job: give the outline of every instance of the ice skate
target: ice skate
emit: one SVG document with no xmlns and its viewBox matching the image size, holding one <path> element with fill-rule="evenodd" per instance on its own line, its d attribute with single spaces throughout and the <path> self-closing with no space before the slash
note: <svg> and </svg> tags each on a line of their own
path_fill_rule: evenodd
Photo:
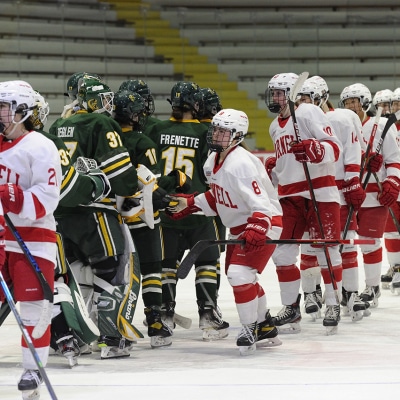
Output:
<svg viewBox="0 0 400 400">
<path fill-rule="evenodd" d="M 256 351 L 257 331 L 257 323 L 255 322 L 248 325 L 243 325 L 241 330 L 238 335 L 236 344 L 239 348 L 239 352 L 241 356 L 247 356 L 252 354 Z"/>
<path fill-rule="evenodd" d="M 394 269 L 395 267 L 399 267 L 399 265 L 394 265 L 396 266 L 389 266 L 388 270 L 387 271 L 384 275 L 381 275 L 381 279 L 382 289 L 390 289 L 390 284 L 392 281 Z"/>
<path fill-rule="evenodd" d="M 277 327 L 279 334 L 290 334 L 299 333 L 301 330 L 300 322 L 301 320 L 301 315 L 299 303 L 300 301 L 301 295 L 299 294 L 296 302 L 291 305 L 284 305 L 282 309 L 278 312 L 277 316 L 272 318 L 272 323 Z"/>
<path fill-rule="evenodd" d="M 353 322 L 359 321 L 365 316 L 369 316 L 371 312 L 367 309 L 371 306 L 368 302 L 364 302 L 359 296 L 357 291 L 349 292 L 342 288 L 342 299 L 341 304 L 343 308 L 343 315 L 350 316 Z"/>
<path fill-rule="evenodd" d="M 397 295 L 400 295 L 400 266 L 396 265 L 393 269 L 393 277 L 391 282 L 390 283 L 390 288 L 391 292 Z"/>
<path fill-rule="evenodd" d="M 176 325 L 174 321 L 175 309 L 176 302 L 174 301 L 169 301 L 171 302 L 164 303 L 162 304 L 161 311 L 161 317 L 163 321 L 171 330 L 175 329 Z"/>
<path fill-rule="evenodd" d="M 340 320 L 340 305 L 327 305 L 326 307 L 326 311 L 325 316 L 323 320 L 323 324 L 326 328 L 326 333 L 328 336 L 337 334 L 338 324 Z"/>
<path fill-rule="evenodd" d="M 203 332 L 203 340 L 206 341 L 219 340 L 227 337 L 229 333 L 228 334 L 229 322 L 224 321 L 216 309 L 209 307 L 204 305 L 204 302 L 198 300 L 199 323 L 199 327 Z"/>
<path fill-rule="evenodd" d="M 380 300 L 378 300 L 381 295 L 380 289 L 378 284 L 378 286 L 367 286 L 364 290 L 360 295 L 361 300 L 365 302 L 369 302 L 371 308 L 375 308 L 378 307 L 379 301 Z"/>
<path fill-rule="evenodd" d="M 145 309 L 146 321 L 148 329 L 148 336 L 150 337 L 151 347 L 154 348 L 169 346 L 172 344 L 172 339 L 173 331 L 166 323 L 162 321 L 161 317 L 161 313 L 157 307 L 146 307 Z"/>
<path fill-rule="evenodd" d="M 116 358 L 129 357 L 132 343 L 124 338 L 120 337 L 119 338 L 115 337 L 111 337 L 103 335 L 99 339 L 98 343 L 101 353 L 101 359 Z"/>
<path fill-rule="evenodd" d="M 61 354 L 67 359 L 69 367 L 72 368 L 78 364 L 78 358 L 81 354 L 77 339 L 74 338 L 73 335 L 69 334 L 57 340 L 58 349 Z"/>
<path fill-rule="evenodd" d="M 272 318 L 268 310 L 264 321 L 257 324 L 257 338 L 256 347 L 273 347 L 278 346 L 282 344 L 281 340 L 278 337 L 278 329 L 274 326 L 272 322 Z"/>
<path fill-rule="evenodd" d="M 40 385 L 42 384 L 43 380 L 40 374 L 39 370 L 33 370 L 25 369 L 18 383 L 18 388 L 22 393 L 22 398 L 25 400 L 40 400 Z"/>
<path fill-rule="evenodd" d="M 319 302 L 319 296 L 318 296 L 316 291 L 309 293 L 304 293 L 304 306 L 306 314 L 310 315 L 310 316 L 313 322 L 314 321 L 318 318 L 321 318 L 321 312 L 322 304 L 320 300 Z"/>
</svg>

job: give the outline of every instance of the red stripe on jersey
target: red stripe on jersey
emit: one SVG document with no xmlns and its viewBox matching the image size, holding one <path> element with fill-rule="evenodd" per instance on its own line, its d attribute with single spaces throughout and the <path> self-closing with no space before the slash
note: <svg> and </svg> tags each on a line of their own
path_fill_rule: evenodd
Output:
<svg viewBox="0 0 400 400">
<path fill-rule="evenodd" d="M 345 172 L 354 172 L 359 173 L 360 171 L 360 165 L 358 164 L 347 164 L 349 165 L 345 165 L 344 168 Z"/>
<path fill-rule="evenodd" d="M 323 142 L 329 143 L 332 146 L 334 154 L 335 160 L 336 162 L 338 159 L 340 154 L 340 150 L 337 144 L 333 142 L 332 142 L 329 140 Z"/>
<path fill-rule="evenodd" d="M 45 242 L 56 243 L 56 233 L 51 230 L 42 228 L 26 227 L 17 227 L 18 232 L 24 241 L 31 242 Z M 15 240 L 13 235 L 8 227 L 6 229 L 6 240 L 13 241 Z"/>
<path fill-rule="evenodd" d="M 309 186 L 306 180 L 301 181 L 284 185 L 278 185 L 278 195 L 283 196 L 294 195 L 303 192 L 309 192 Z M 331 187 L 333 186 L 336 187 L 336 182 L 334 176 L 329 175 L 327 176 L 323 176 L 311 179 L 314 190 L 317 189 Z"/>
<path fill-rule="evenodd" d="M 36 215 L 36 219 L 38 219 L 42 218 L 46 215 L 46 211 L 44 207 L 40 201 L 38 199 L 35 194 L 32 194 L 32 196 L 35 208 Z"/>
</svg>

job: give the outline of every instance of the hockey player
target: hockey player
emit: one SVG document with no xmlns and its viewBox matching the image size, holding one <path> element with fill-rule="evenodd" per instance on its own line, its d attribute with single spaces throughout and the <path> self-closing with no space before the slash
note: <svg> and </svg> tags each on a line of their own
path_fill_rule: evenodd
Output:
<svg viewBox="0 0 400 400">
<path fill-rule="evenodd" d="M 146 222 L 137 213 L 129 216 L 128 213 L 123 213 L 124 219 L 127 224 L 139 255 L 142 279 L 142 297 L 145 308 L 146 321 L 148 328 L 148 335 L 151 340 L 151 347 L 155 348 L 171 345 L 172 341 L 172 329 L 161 320 L 162 290 L 161 274 L 162 270 L 162 231 L 160 225 L 159 208 L 164 208 L 162 204 L 155 205 L 153 226 L 150 228 Z M 145 100 L 139 94 L 126 90 L 119 90 L 114 97 L 114 108 L 113 117 L 120 124 L 122 132 L 121 138 L 124 146 L 128 149 L 132 163 L 136 167 L 143 166 L 147 167 L 147 174 L 155 173 L 154 178 L 159 175 L 157 164 L 157 149 L 155 143 L 147 136 L 142 133 L 147 117 Z M 153 192 L 153 198 L 161 202 L 163 197 L 167 192 L 155 184 L 156 188 Z M 171 189 L 176 187 L 176 176 L 181 176 L 178 171 L 173 171 L 174 177 L 165 177 L 164 182 L 171 178 L 173 182 Z M 132 199 L 127 199 L 122 206 L 126 210 L 130 209 L 127 203 Z"/>
<path fill-rule="evenodd" d="M 400 151 L 396 142 L 396 129 L 392 126 L 384 140 L 379 154 L 375 153 L 376 146 L 380 141 L 382 131 L 388 119 L 381 117 L 371 149 L 371 157 L 369 157 L 367 169 L 374 173 L 374 177 L 368 182 L 366 189 L 367 196 L 357 214 L 358 228 L 357 232 L 360 238 L 369 238 L 380 239 L 384 232 L 385 225 L 388 215 L 388 208 L 394 204 L 399 196 L 400 182 Z M 379 285 L 382 265 L 382 247 L 379 239 L 375 245 L 360 245 L 363 256 L 366 288 L 360 295 L 361 300 L 370 302 L 371 307 L 378 307 L 378 298 L 381 294 Z M 341 106 L 351 110 L 356 113 L 362 124 L 363 136 L 368 144 L 375 120 L 368 116 L 367 112 L 371 106 L 372 98 L 370 91 L 366 86 L 360 83 L 356 83 L 344 88 L 340 95 Z M 376 178 L 382 185 L 383 189 L 381 193 Z"/>
<path fill-rule="evenodd" d="M 146 135 L 153 139 L 152 134 L 153 128 L 160 120 L 152 116 L 155 111 L 155 106 L 154 99 L 149 86 L 144 80 L 140 79 L 136 79 L 134 80 L 127 80 L 122 82 L 118 90 L 128 90 L 137 93 L 144 99 L 145 103 L 146 115 L 146 119 L 143 127 L 142 128 L 142 132 Z"/>
<path fill-rule="evenodd" d="M 208 149 L 206 140 L 207 132 L 207 127 L 198 121 L 197 116 L 201 102 L 200 86 L 192 82 L 181 81 L 172 86 L 170 102 L 172 106 L 172 113 L 171 118 L 156 125 L 154 137 L 159 151 L 159 166 L 162 176 L 166 176 L 175 169 L 182 169 L 192 181 L 193 189 L 201 193 L 207 191 L 206 178 L 203 172 L 203 166 L 208 154 Z M 193 215 L 182 221 L 173 221 L 162 213 L 161 222 L 164 235 L 164 245 L 165 257 L 162 263 L 163 267 L 163 310 L 166 314 L 167 322 L 173 326 L 173 318 L 175 311 L 175 300 L 177 279 L 176 275 L 177 265 L 182 258 L 184 251 L 193 246 L 199 239 L 216 239 L 216 230 L 213 218 L 202 215 Z M 203 330 L 203 340 L 219 339 L 227 336 L 229 324 L 223 320 L 217 311 L 217 278 L 216 267 L 219 256 L 219 248 L 211 247 L 201 254 L 195 265 L 196 277 L 195 283 L 199 317 L 199 328 Z"/>
<path fill-rule="evenodd" d="M 54 269 L 56 258 L 56 239 L 54 211 L 58 205 L 61 181 L 61 170 L 58 152 L 54 144 L 40 133 L 35 131 L 30 118 L 35 107 L 35 94 L 32 88 L 27 82 L 18 80 L 0 82 L 0 147 L 2 170 L 0 177 L 0 199 L 3 211 L 9 216 L 39 267 L 52 291 L 54 287 Z M 15 300 L 19 302 L 21 318 L 24 323 L 43 366 L 46 366 L 48 359 L 50 339 L 51 304 L 45 299 L 39 279 L 28 259 L 23 253 L 9 228 L 6 228 L 6 261 L 2 266 L 2 273 L 8 284 L 13 286 Z M 40 399 L 40 385 L 43 380 L 37 368 L 37 364 L 26 343 L 22 339 L 22 364 L 24 371 L 18 383 L 18 387 L 24 399 Z"/>
<path fill-rule="evenodd" d="M 335 109 L 329 101 L 329 89 L 324 79 L 319 76 L 315 76 L 306 80 L 299 94 L 299 102 L 304 103 L 312 103 L 320 107 L 325 113 L 342 145 L 343 151 L 335 164 L 336 170 L 335 180 L 340 193 L 341 232 L 344 228 L 351 205 L 356 213 L 365 199 L 366 195 L 359 178 L 362 149 L 365 149 L 361 123 L 358 117 L 351 110 Z M 350 315 L 353 321 L 357 321 L 363 318 L 365 311 L 369 304 L 362 301 L 358 294 L 358 274 L 357 247 L 353 245 L 347 245 L 343 247 L 342 256 L 343 277 L 342 286 L 342 305 L 345 309 L 345 314 Z M 314 264 L 315 257 L 305 254 L 304 247 L 310 247 L 304 244 L 302 251 L 300 267 L 305 300 L 305 311 L 316 316 L 321 308 L 321 297 L 314 282 L 317 268 Z M 347 238 L 355 238 L 357 222 L 353 213 L 350 229 L 347 233 Z"/>
<path fill-rule="evenodd" d="M 298 76 L 292 73 L 282 73 L 275 76 L 269 81 L 265 99 L 270 111 L 280 115 L 271 123 L 269 132 L 275 147 L 276 166 L 274 170 L 278 185 L 278 194 L 283 212 L 283 226 L 282 239 L 300 239 L 307 230 L 311 238 L 319 238 L 340 239 L 340 223 L 339 194 L 335 181 L 335 168 L 334 163 L 338 160 L 341 150 L 340 142 L 334 134 L 332 127 L 322 110 L 310 104 L 300 104 L 296 111 L 300 141 L 298 140 L 289 109 L 288 99 Z M 281 332 L 295 333 L 300 331 L 300 270 L 295 264 L 299 250 L 297 245 L 277 245 L 273 257 L 280 285 L 283 308 L 274 319 L 275 325 L 281 327 L 290 323 L 289 327 L 280 328 Z M 341 290 L 342 272 L 341 259 L 338 246 L 324 248 L 315 248 L 325 286 L 326 314 L 322 324 L 327 328 L 327 334 L 335 334 L 340 318 L 340 308 L 328 268 L 329 260 L 339 290 Z M 312 188 L 306 179 L 305 168 L 309 171 Z M 311 192 L 315 194 L 316 205 L 312 202 Z M 299 163 L 306 163 L 303 168 L 299 167 Z"/>
<path fill-rule="evenodd" d="M 398 227 L 394 223 L 393 218 L 389 216 L 385 227 L 384 240 L 389 266 L 388 271 L 383 275 L 381 277 L 382 288 L 386 289 L 390 288 L 393 293 L 397 292 L 399 295 L 400 287 L 400 240 Z M 375 107 L 381 106 L 385 109 L 385 113 L 388 114 L 397 112 L 400 108 L 400 90 L 396 89 L 393 93 L 390 89 L 386 89 L 377 92 L 372 100 Z M 399 222 L 400 218 L 400 199 L 398 199 L 391 207 L 394 215 Z M 396 140 L 398 145 L 400 145 L 400 123 L 396 122 L 397 133 Z M 397 274 L 396 278 L 393 281 L 393 276 Z"/>
<path fill-rule="evenodd" d="M 256 342 L 268 346 L 276 346 L 281 344 L 276 327 L 273 324 L 267 305 L 266 295 L 258 280 L 257 274 L 261 274 L 271 256 L 275 246 L 265 244 L 266 238 L 278 239 L 282 230 L 281 211 L 274 189 L 266 174 L 263 166 L 259 159 L 240 146 L 248 130 L 248 118 L 244 112 L 232 109 L 223 109 L 214 116 L 207 137 L 208 146 L 212 152 L 204 165 L 204 171 L 211 171 L 209 191 L 196 195 L 175 195 L 179 202 L 178 207 L 167 209 L 173 219 L 179 219 L 199 211 L 211 216 L 219 215 L 222 221 L 230 230 L 230 238 L 239 238 L 245 241 L 244 246 L 237 245 L 228 247 L 225 268 L 229 283 L 232 287 L 236 305 L 242 328 L 237 338 L 237 345 L 242 356 L 252 354 L 256 348 Z"/>
<path fill-rule="evenodd" d="M 98 319 L 98 325 L 100 332 L 99 347 L 101 347 L 101 358 L 108 358 L 129 356 L 130 343 L 141 334 L 131 325 L 137 297 L 135 291 L 139 287 L 137 275 L 138 263 L 136 258 L 130 259 L 129 282 L 122 281 L 118 273 L 124 258 L 127 241 L 120 223 L 120 217 L 115 208 L 115 200 L 109 197 L 100 203 L 94 203 L 88 206 L 58 207 L 57 212 L 58 226 L 66 247 L 66 253 L 70 262 L 77 260 L 85 266 L 89 266 L 95 276 L 87 283 L 94 285 L 93 303 L 93 313 Z M 121 196 L 130 196 L 136 193 L 138 186 L 137 173 L 131 162 L 127 149 L 122 145 L 120 126 L 111 118 L 113 94 L 105 83 L 91 77 L 84 76 L 79 83 L 78 102 L 80 109 L 73 115 L 50 126 L 50 133 L 56 135 L 62 139 L 68 148 L 72 163 L 76 162 L 80 156 L 95 160 L 99 167 L 106 175 L 110 183 L 112 193 Z M 80 282 L 79 271 L 76 275 Z"/>
</svg>

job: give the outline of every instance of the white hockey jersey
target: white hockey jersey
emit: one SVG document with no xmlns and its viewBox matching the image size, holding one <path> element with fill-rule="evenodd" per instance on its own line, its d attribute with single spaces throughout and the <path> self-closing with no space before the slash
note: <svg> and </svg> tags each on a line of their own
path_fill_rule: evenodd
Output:
<svg viewBox="0 0 400 400">
<path fill-rule="evenodd" d="M 205 163 L 203 169 L 210 187 L 210 190 L 195 197 L 195 203 L 206 215 L 211 216 L 219 215 L 223 224 L 233 232 L 237 228 L 244 227 L 247 223 L 247 219 L 256 211 L 268 216 L 271 220 L 272 226 L 267 235 L 272 239 L 279 239 L 282 225 L 281 221 L 282 211 L 276 193 L 260 159 L 240 146 L 235 146 L 220 164 L 216 165 L 217 153 L 211 153 Z"/>
<path fill-rule="evenodd" d="M 335 202 L 339 203 L 339 192 L 336 185 L 335 178 L 335 162 L 337 161 L 342 150 L 341 144 L 336 136 L 332 127 L 323 111 L 318 107 L 312 104 L 302 103 L 296 110 L 296 116 L 299 133 L 301 140 L 313 138 L 319 140 L 325 149 L 325 155 L 321 163 L 315 164 L 307 163 L 316 200 L 322 202 Z M 310 194 L 309 187 L 302 164 L 296 160 L 294 154 L 291 152 L 290 143 L 297 140 L 291 116 L 285 119 L 278 117 L 271 123 L 269 132 L 274 144 L 276 161 L 276 166 L 274 170 L 278 181 L 278 197 L 299 196 L 310 199 Z"/>
<path fill-rule="evenodd" d="M 395 176 L 400 179 L 400 150 L 397 144 L 397 129 L 395 125 L 392 125 L 386 135 L 383 141 L 380 153 L 383 157 L 383 165 L 376 175 L 381 182 L 388 176 Z M 366 189 L 367 196 L 361 207 L 376 207 L 381 206 L 377 198 L 379 193 L 379 188 L 372 174 Z M 373 126 L 375 122 L 374 118 L 369 117 L 362 123 L 363 135 L 367 143 L 369 142 Z M 381 134 L 388 119 L 382 116 L 379 121 L 378 128 L 376 132 L 373 145 L 371 151 L 375 151 L 381 138 Z"/>
<path fill-rule="evenodd" d="M 37 131 L 31 131 L 12 142 L 4 140 L 4 136 L 0 136 L 0 184 L 13 183 L 20 186 L 23 191 L 24 197 L 22 210 L 18 215 L 10 212 L 9 216 L 32 255 L 36 256 L 55 262 L 56 258 L 56 240 L 55 231 L 56 227 L 53 213 L 58 205 L 61 181 L 61 168 L 59 154 L 57 149 L 53 142 Z M 6 251 L 22 253 L 22 251 L 8 228 L 6 234 Z"/>
</svg>

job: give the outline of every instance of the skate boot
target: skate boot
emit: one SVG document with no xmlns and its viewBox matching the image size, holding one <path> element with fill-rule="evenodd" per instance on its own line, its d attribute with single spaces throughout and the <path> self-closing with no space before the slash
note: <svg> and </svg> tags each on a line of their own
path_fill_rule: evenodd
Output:
<svg viewBox="0 0 400 400">
<path fill-rule="evenodd" d="M 349 315 L 353 322 L 359 321 L 364 317 L 368 306 L 369 308 L 369 303 L 361 300 L 359 296 L 357 291 L 353 292 L 346 291 L 342 286 L 342 299 L 341 304 L 343 308 L 344 315 Z M 368 311 L 370 314 L 369 310 Z"/>
<path fill-rule="evenodd" d="M 72 368 L 78 364 L 78 358 L 81 354 L 79 345 L 78 344 L 78 339 L 74 338 L 72 334 L 67 334 L 56 341 L 59 351 L 67 360 L 70 368 Z"/>
<path fill-rule="evenodd" d="M 172 344 L 172 337 L 173 331 L 166 323 L 162 321 L 160 309 L 156 305 L 151 307 L 146 307 L 144 311 L 146 316 L 146 321 L 148 329 L 148 335 L 150 338 L 152 348 L 155 348 L 169 346 Z"/>
<path fill-rule="evenodd" d="M 391 292 L 396 294 L 399 295 L 400 295 L 400 266 L 398 265 L 396 265 L 393 269 L 393 278 L 390 284 L 390 288 Z"/>
<path fill-rule="evenodd" d="M 115 358 L 128 357 L 130 356 L 130 352 L 133 343 L 129 341 L 122 337 L 113 337 L 102 335 L 98 341 L 98 346 L 101 352 L 101 359 Z"/>
<path fill-rule="evenodd" d="M 220 315 L 216 309 L 210 306 L 206 306 L 204 301 L 198 300 L 199 327 L 203 332 L 203 341 L 209 341 L 222 339 L 227 337 L 229 333 L 228 334 L 229 323 L 223 320 Z"/>
<path fill-rule="evenodd" d="M 22 393 L 22 398 L 25 400 L 40 400 L 40 385 L 42 384 L 43 380 L 40 374 L 39 370 L 33 370 L 25 369 L 18 383 L 18 388 Z"/>
<path fill-rule="evenodd" d="M 257 324 L 257 347 L 271 347 L 278 346 L 282 344 L 281 340 L 278 337 L 278 329 L 273 325 L 271 316 L 269 310 L 268 310 L 265 316 L 265 320 Z"/>
<path fill-rule="evenodd" d="M 257 333 L 257 322 L 247 325 L 242 325 L 242 328 L 237 337 L 237 341 L 236 343 L 239 348 L 239 352 L 241 356 L 247 356 L 252 354 L 256 351 Z"/>
<path fill-rule="evenodd" d="M 161 311 L 161 316 L 162 320 L 171 330 L 175 329 L 176 325 L 174 321 L 175 309 L 176 302 L 174 301 L 169 301 L 171 302 L 164 303 L 162 304 Z"/>
<path fill-rule="evenodd" d="M 310 315 L 310 316 L 313 322 L 314 321 L 318 318 L 321 318 L 321 312 L 322 304 L 319 300 L 319 297 L 316 291 L 313 292 L 309 293 L 304 292 L 304 306 L 306 314 Z"/>
<path fill-rule="evenodd" d="M 382 290 L 383 289 L 390 289 L 390 284 L 392 281 L 394 269 L 395 267 L 399 267 L 400 266 L 396 264 L 395 266 L 389 266 L 388 270 L 387 271 L 384 275 L 381 275 Z"/>
<path fill-rule="evenodd" d="M 360 295 L 361 300 L 365 302 L 369 302 L 371 308 L 375 308 L 378 307 L 379 301 L 380 300 L 378 300 L 381 295 L 380 289 L 378 284 L 378 286 L 367 286 L 364 290 Z"/>
<path fill-rule="evenodd" d="M 329 337 L 329 335 L 333 335 L 337 333 L 338 325 L 338 324 L 340 320 L 340 305 L 327 305 L 326 307 L 326 311 L 325 316 L 323 320 L 323 324 L 326 328 L 326 333 Z"/>
<path fill-rule="evenodd" d="M 278 328 L 279 333 L 284 334 L 290 334 L 299 333 L 301 330 L 300 323 L 301 319 L 300 304 L 301 295 L 299 294 L 296 302 L 291 305 L 284 305 L 282 309 L 278 312 L 277 316 L 272 318 L 272 324 Z"/>
</svg>

